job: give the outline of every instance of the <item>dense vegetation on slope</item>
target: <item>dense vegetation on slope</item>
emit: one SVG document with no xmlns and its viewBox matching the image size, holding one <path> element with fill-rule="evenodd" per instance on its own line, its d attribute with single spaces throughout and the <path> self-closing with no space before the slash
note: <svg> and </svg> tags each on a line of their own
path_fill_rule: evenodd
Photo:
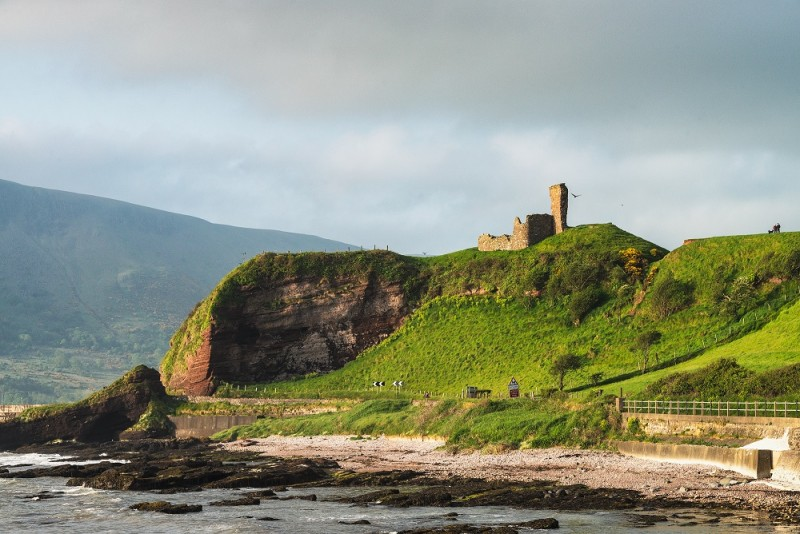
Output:
<svg viewBox="0 0 800 534">
<path fill-rule="evenodd" d="M 566 388 L 615 389 L 622 384 L 626 392 L 638 391 L 666 372 L 679 370 L 730 343 L 773 322 L 782 308 L 797 300 L 800 269 L 800 234 L 756 235 L 696 240 L 663 257 L 663 250 L 609 225 L 591 225 L 575 228 L 523 251 L 487 253 L 469 250 L 438 257 L 413 260 L 419 273 L 419 308 L 395 334 L 338 371 L 294 381 L 260 385 L 258 394 L 311 396 L 364 395 L 373 392 L 372 381 L 404 381 L 403 393 L 457 394 L 468 384 L 504 395 L 509 380 L 513 375 L 527 392 L 542 393 L 559 383 L 550 371 L 554 360 L 563 354 L 576 354 L 585 365 L 565 377 Z M 797 354 L 785 351 L 784 356 L 764 363 L 768 368 L 792 362 Z"/>
<path fill-rule="evenodd" d="M 759 373 L 740 365 L 736 360 L 729 358 L 721 358 L 708 365 L 693 371 L 685 371 L 672 373 L 648 385 L 641 394 L 649 399 L 690 400 L 720 400 L 737 401 L 797 399 L 800 392 L 800 363 L 770 369 Z"/>
<path fill-rule="evenodd" d="M 95 197 L 24 186 L 0 180 L 0 307 L 0 402 L 18 403 L 76 399 L 112 380 L 136 363 L 157 364 L 166 349 L 169 337 L 195 303 L 205 296 L 221 278 L 246 256 L 265 250 L 345 250 L 348 245 L 311 236 L 268 230 L 253 230 L 212 224 L 199 219 Z"/>
</svg>

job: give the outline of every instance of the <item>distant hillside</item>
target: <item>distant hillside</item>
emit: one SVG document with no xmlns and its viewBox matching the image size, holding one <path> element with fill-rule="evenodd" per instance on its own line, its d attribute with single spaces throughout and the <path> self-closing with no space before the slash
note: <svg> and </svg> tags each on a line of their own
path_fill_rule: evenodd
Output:
<svg viewBox="0 0 800 534">
<path fill-rule="evenodd" d="M 786 335 L 789 344 L 797 337 L 781 312 L 797 302 L 800 285 L 800 233 L 722 237 L 694 241 L 665 255 L 666 250 L 608 224 L 578 226 L 521 251 L 485 253 L 472 249 L 433 258 L 395 258 L 394 263 L 407 267 L 375 272 L 376 278 L 403 286 L 413 310 L 399 329 L 337 371 L 261 386 L 261 394 L 329 396 L 377 393 L 371 383 L 403 380 L 406 393 L 425 391 L 454 395 L 468 384 L 503 394 L 512 375 L 526 392 L 543 392 L 559 385 L 551 370 L 555 358 L 570 353 L 580 357 L 584 367 L 565 376 L 566 389 L 637 392 L 666 373 L 708 362 L 706 355 L 729 356 L 749 346 L 748 365 L 772 368 L 796 362 L 797 352 L 763 343 L 766 338 Z M 256 313 L 251 296 L 278 281 L 295 277 L 336 279 L 339 265 L 360 261 L 357 256 L 341 254 L 323 258 L 287 255 L 258 258 L 232 272 L 178 332 L 176 341 L 197 339 L 213 317 L 229 324 L 248 321 L 247 316 L 222 315 L 232 302 L 250 314 Z M 161 364 L 167 378 L 175 367 L 186 366 L 191 354 L 181 353 L 176 344 Z M 291 302 L 272 301 L 269 313 L 281 313 Z M 252 374 L 227 382 L 252 383 Z M 257 357 L 266 362 L 270 355 L 262 351 Z M 748 344 L 746 336 L 763 331 Z M 731 350 L 713 349 L 731 343 Z M 251 331 L 249 340 L 259 336 Z"/>
<path fill-rule="evenodd" d="M 0 349 L 0 393 L 7 400 L 50 400 L 61 397 L 74 398 L 99 385 L 91 376 L 105 383 L 137 363 L 156 364 L 167 347 L 168 338 L 195 304 L 204 297 L 225 274 L 249 257 L 263 251 L 328 251 L 347 250 L 347 244 L 313 236 L 270 230 L 255 230 L 212 224 L 203 220 L 101 198 L 31 187 L 0 180 Z M 68 384 L 78 389 L 73 394 L 60 389 Z M 60 372 L 72 373 L 68 376 L 56 376 Z"/>
</svg>

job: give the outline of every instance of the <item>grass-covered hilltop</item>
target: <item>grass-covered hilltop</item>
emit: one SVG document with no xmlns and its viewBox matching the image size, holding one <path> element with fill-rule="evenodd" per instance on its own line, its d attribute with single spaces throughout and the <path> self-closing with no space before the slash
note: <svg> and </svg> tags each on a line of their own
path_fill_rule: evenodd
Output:
<svg viewBox="0 0 800 534">
<path fill-rule="evenodd" d="M 248 396 L 377 399 L 345 412 L 288 420 L 267 420 L 239 436 L 279 432 L 373 432 L 444 435 L 457 442 L 476 444 L 498 441 L 514 445 L 541 445 L 555 442 L 594 443 L 615 421 L 601 403 L 600 392 L 653 397 L 709 398 L 710 387 L 692 375 L 731 385 L 733 378 L 746 376 L 751 388 L 716 387 L 715 398 L 790 398 L 800 393 L 796 381 L 786 380 L 771 389 L 756 385 L 777 382 L 764 373 L 785 377 L 800 361 L 799 339 L 800 233 L 788 233 L 696 239 L 671 252 L 609 224 L 577 226 L 520 251 L 482 252 L 472 249 L 435 257 L 406 257 L 381 250 L 326 254 L 264 254 L 232 271 L 177 331 L 162 364 L 162 380 L 168 385 L 173 374 L 197 366 L 192 360 L 215 329 L 236 319 L 232 312 L 253 315 L 279 314 L 299 304 L 288 299 L 269 300 L 267 308 L 255 309 L 248 295 L 286 280 L 323 286 L 332 300 L 346 297 L 358 281 L 395 287 L 406 311 L 403 324 L 335 371 L 305 373 L 287 380 L 259 381 L 250 372 L 232 380 L 215 375 L 216 396 Z M 466 385 L 491 392 L 490 400 L 460 400 Z M 514 376 L 523 396 L 547 397 L 551 400 L 508 399 L 507 385 Z M 426 396 L 442 401 L 427 409 L 409 401 Z M 206 352 L 212 373 L 221 356 Z M 483 423 L 494 429 L 476 437 Z M 552 394 L 563 388 L 572 398 Z M 689 381 L 695 389 L 675 386 Z M 386 382 L 383 388 L 373 387 L 375 381 Z"/>
</svg>

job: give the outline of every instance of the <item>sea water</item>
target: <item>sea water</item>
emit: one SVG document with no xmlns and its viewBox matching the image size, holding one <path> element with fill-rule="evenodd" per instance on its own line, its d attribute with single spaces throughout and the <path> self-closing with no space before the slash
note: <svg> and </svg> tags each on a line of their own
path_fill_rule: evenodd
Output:
<svg viewBox="0 0 800 534">
<path fill-rule="evenodd" d="M 50 532 L 90 534 L 109 533 L 251 533 L 255 532 L 332 534 L 387 533 L 416 528 L 429 528 L 454 524 L 496 526 L 555 516 L 563 533 L 642 532 L 631 519 L 638 513 L 667 515 L 671 520 L 647 528 L 647 532 L 721 532 L 744 533 L 793 531 L 787 527 L 771 527 L 765 517 L 746 512 L 723 518 L 716 524 L 701 523 L 707 512 L 686 510 L 636 512 L 598 511 L 568 512 L 544 510 L 530 510 L 499 506 L 452 508 L 430 507 L 395 508 L 379 505 L 354 505 L 338 503 L 333 499 L 375 491 L 379 488 L 316 488 L 294 489 L 279 493 L 281 498 L 317 495 L 317 501 L 296 499 L 286 500 L 262 499 L 258 506 L 208 506 L 212 502 L 240 497 L 247 489 L 217 489 L 164 495 L 150 492 L 97 490 L 89 488 L 66 486 L 66 478 L 0 479 L 0 533 Z M 69 462 L 68 458 L 52 455 L 27 454 L 23 455 L 0 453 L 0 464 L 15 472 L 30 467 L 50 466 Z M 198 513 L 176 515 L 130 510 L 130 506 L 138 502 L 165 500 L 175 504 L 200 504 L 204 509 Z M 360 520 L 370 521 L 367 525 L 344 524 Z M 451 512 L 459 514 L 454 520 L 445 516 Z M 522 532 L 535 532 L 530 529 L 518 529 Z M 691 522 L 697 522 L 697 526 L 687 526 Z"/>
</svg>

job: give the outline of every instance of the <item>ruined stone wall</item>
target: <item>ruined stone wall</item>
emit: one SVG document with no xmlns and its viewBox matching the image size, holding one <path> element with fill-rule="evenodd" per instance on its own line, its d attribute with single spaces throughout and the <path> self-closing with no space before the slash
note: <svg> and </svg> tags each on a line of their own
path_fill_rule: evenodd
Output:
<svg viewBox="0 0 800 534">
<path fill-rule="evenodd" d="M 562 183 L 550 186 L 549 190 L 551 203 L 551 212 L 555 222 L 555 233 L 558 234 L 567 229 L 568 191 L 566 184 Z"/>
<path fill-rule="evenodd" d="M 548 214 L 533 214 L 527 216 L 526 220 L 527 222 L 528 233 L 527 244 L 523 248 L 537 243 L 555 234 L 555 221 L 553 216 Z"/>
<path fill-rule="evenodd" d="M 526 222 L 522 222 L 519 217 L 515 218 L 513 232 L 511 235 L 506 234 L 499 236 L 495 236 L 488 234 L 482 234 L 478 239 L 478 247 L 480 251 L 515 250 L 521 250 L 541 241 L 547 237 L 554 235 L 554 219 L 552 215 L 546 214 L 534 214 L 526 216 Z"/>
<path fill-rule="evenodd" d="M 552 214 L 535 214 L 527 215 L 524 224 L 518 216 L 514 221 L 514 227 L 511 235 L 505 234 L 498 237 L 487 233 L 479 236 L 478 241 L 478 250 L 483 251 L 514 250 L 524 249 L 539 242 L 548 237 L 564 231 L 567 227 L 568 190 L 564 183 L 549 187 Z"/>
<path fill-rule="evenodd" d="M 507 234 L 496 236 L 486 233 L 479 236 L 478 241 L 478 247 L 480 251 L 513 250 L 512 245 L 512 236 Z"/>
</svg>

